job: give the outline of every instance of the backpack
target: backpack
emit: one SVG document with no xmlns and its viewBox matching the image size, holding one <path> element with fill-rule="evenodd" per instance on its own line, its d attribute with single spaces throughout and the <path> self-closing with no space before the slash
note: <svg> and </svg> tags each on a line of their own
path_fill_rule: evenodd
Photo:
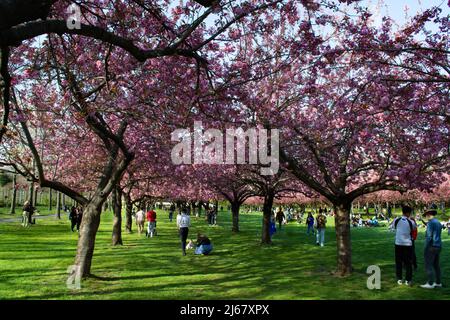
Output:
<svg viewBox="0 0 450 320">
<path fill-rule="evenodd" d="M 325 216 L 321 215 L 320 214 L 317 218 L 317 228 L 325 228 L 326 220 Z"/>
<path fill-rule="evenodd" d="M 417 238 L 418 233 L 417 228 L 415 230 L 412 223 L 410 219 L 406 218 L 408 219 L 406 219 L 410 227 L 411 232 L 410 232 L 412 240 L 416 240 Z M 398 223 L 401 219 L 402 218 L 398 218 L 394 221 L 394 226 L 396 230 Z"/>
</svg>

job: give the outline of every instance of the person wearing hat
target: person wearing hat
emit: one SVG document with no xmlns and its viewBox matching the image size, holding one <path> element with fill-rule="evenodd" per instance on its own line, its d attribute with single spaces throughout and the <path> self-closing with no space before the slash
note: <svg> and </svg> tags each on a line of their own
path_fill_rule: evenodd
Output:
<svg viewBox="0 0 450 320">
<path fill-rule="evenodd" d="M 424 254 L 425 266 L 428 279 L 427 283 L 420 287 L 428 289 L 433 289 L 437 287 L 442 287 L 441 278 L 440 266 L 439 259 L 442 246 L 441 236 L 442 228 L 441 224 L 435 216 L 437 215 L 437 210 L 436 206 L 431 206 L 430 208 L 426 209 L 423 215 L 427 221 L 427 225 Z"/>
</svg>

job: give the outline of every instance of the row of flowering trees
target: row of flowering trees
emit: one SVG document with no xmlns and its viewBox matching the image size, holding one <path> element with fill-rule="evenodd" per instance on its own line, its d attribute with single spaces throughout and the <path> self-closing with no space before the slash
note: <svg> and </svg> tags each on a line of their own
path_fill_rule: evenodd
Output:
<svg viewBox="0 0 450 320">
<path fill-rule="evenodd" d="M 262 243 L 270 243 L 269 220 L 274 200 L 298 194 L 307 197 L 323 197 L 336 211 L 337 271 L 343 275 L 351 273 L 350 207 L 353 201 L 365 195 L 386 190 L 405 192 L 412 189 L 431 190 L 442 183 L 449 168 L 449 62 L 448 19 L 440 8 L 429 8 L 396 31 L 387 17 L 382 26 L 372 25 L 370 12 L 353 0 L 193 1 L 78 1 L 82 14 L 81 29 L 69 29 L 66 24 L 68 1 L 16 1 L 27 5 L 27 10 L 17 10 L 13 2 L 0 0 L 1 91 L 2 116 L 0 162 L 43 188 L 50 188 L 69 196 L 85 207 L 75 263 L 83 276 L 89 276 L 103 204 L 112 194 L 115 214 L 113 244 L 121 244 L 121 202 L 126 202 L 126 230 L 131 231 L 131 206 L 148 198 L 163 198 L 206 201 L 219 198 L 229 200 L 233 214 L 233 231 L 239 231 L 239 208 L 246 199 L 255 195 L 264 199 Z M 202 121 L 205 127 L 223 129 L 230 127 L 280 129 L 280 170 L 272 176 L 261 175 L 259 165 L 234 165 L 174 164 L 171 158 L 172 132 L 179 128 L 191 128 L 195 121 Z M 356 15 L 342 14 L 342 7 L 352 7 Z M 438 32 L 426 31 L 430 21 L 438 28 Z"/>
</svg>

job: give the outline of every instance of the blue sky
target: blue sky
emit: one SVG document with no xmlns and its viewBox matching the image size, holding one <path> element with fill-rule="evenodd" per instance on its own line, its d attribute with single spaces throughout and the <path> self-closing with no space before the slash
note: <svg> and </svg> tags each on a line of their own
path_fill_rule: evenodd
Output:
<svg viewBox="0 0 450 320">
<path fill-rule="evenodd" d="M 440 6 L 443 10 L 444 13 L 450 14 L 450 9 L 447 4 L 448 0 L 363 0 L 362 3 L 372 9 L 375 14 L 375 11 L 378 15 L 376 21 L 381 21 L 381 16 L 389 16 L 393 18 L 400 26 L 405 22 L 406 14 L 409 17 L 413 16 L 417 13 L 425 10 L 433 6 Z M 408 8 L 407 12 L 404 8 Z"/>
</svg>

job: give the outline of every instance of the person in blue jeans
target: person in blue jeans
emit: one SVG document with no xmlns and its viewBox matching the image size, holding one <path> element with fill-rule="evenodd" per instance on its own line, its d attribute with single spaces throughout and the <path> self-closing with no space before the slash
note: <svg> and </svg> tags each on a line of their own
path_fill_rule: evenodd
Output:
<svg viewBox="0 0 450 320">
<path fill-rule="evenodd" d="M 314 218 L 311 212 L 307 214 L 309 215 L 308 216 L 306 220 L 307 228 L 307 235 L 309 235 L 311 230 L 313 235 L 314 235 Z"/>
<path fill-rule="evenodd" d="M 322 247 L 324 246 L 325 234 L 326 223 L 327 221 L 326 217 L 323 213 L 322 209 L 319 209 L 319 213 L 317 217 L 316 218 L 316 238 L 317 236 L 316 243 L 317 245 Z"/>
<path fill-rule="evenodd" d="M 429 210 L 428 208 L 423 215 L 427 221 L 427 226 L 425 244 L 424 255 L 425 263 L 425 267 L 428 279 L 427 283 L 420 287 L 428 289 L 433 289 L 438 287 L 442 287 L 441 278 L 440 262 L 439 261 L 442 244 L 441 238 L 442 226 L 440 222 L 436 219 L 437 211 L 436 207 L 432 206 Z"/>
<path fill-rule="evenodd" d="M 207 255 L 213 250 L 213 247 L 211 242 L 209 238 L 205 235 L 198 233 L 197 238 L 197 246 L 195 250 L 195 254 L 200 255 L 200 254 Z"/>
</svg>

